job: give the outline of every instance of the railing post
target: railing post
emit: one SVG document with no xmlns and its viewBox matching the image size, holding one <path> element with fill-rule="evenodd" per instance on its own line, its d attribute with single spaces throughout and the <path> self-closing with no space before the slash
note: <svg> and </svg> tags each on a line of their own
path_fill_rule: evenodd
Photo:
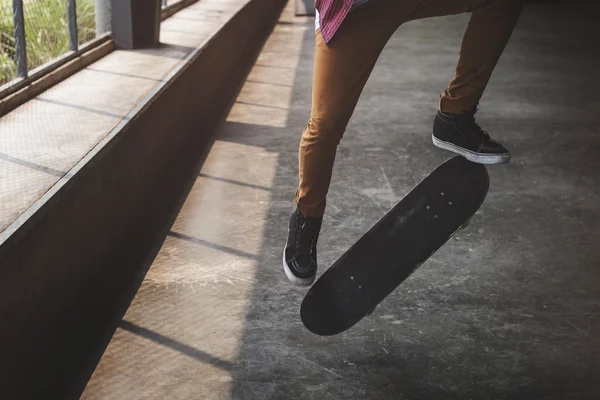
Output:
<svg viewBox="0 0 600 400">
<path fill-rule="evenodd" d="M 76 4 L 76 0 L 68 0 L 68 21 L 70 41 L 70 51 L 78 51 L 78 30 L 77 23 Z"/>
<path fill-rule="evenodd" d="M 13 0 L 13 13 L 14 29 L 16 45 L 16 55 L 18 76 L 24 79 L 28 77 L 28 73 L 27 56 L 25 34 L 23 4 L 23 0 Z"/>
<path fill-rule="evenodd" d="M 159 40 L 160 30 L 161 0 L 112 0 L 111 10 L 112 20 L 112 35 L 117 47 L 129 49 L 146 47 L 150 47 L 158 44 Z"/>
</svg>

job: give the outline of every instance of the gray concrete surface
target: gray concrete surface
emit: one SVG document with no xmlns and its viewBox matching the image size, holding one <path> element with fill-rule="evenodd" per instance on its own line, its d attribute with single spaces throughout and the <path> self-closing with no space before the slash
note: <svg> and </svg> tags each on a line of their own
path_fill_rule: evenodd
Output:
<svg viewBox="0 0 600 400">
<path fill-rule="evenodd" d="M 485 94 L 477 120 L 514 153 L 512 164 L 490 167 L 491 185 L 489 196 L 470 226 L 439 251 L 369 317 L 344 334 L 326 339 L 309 334 L 299 319 L 299 306 L 305 290 L 290 286 L 281 269 L 281 256 L 297 178 L 297 146 L 309 110 L 314 33 L 312 19 L 294 18 L 290 6 L 260 56 L 172 227 L 87 387 L 84 398 L 195 399 L 600 399 L 600 318 L 600 247 L 600 194 L 599 79 L 598 30 L 592 8 L 533 3 L 528 6 Z M 321 273 L 423 177 L 450 156 L 431 145 L 431 125 L 439 95 L 451 77 L 468 15 L 411 22 L 398 30 L 381 57 L 340 146 L 319 248 Z"/>
</svg>

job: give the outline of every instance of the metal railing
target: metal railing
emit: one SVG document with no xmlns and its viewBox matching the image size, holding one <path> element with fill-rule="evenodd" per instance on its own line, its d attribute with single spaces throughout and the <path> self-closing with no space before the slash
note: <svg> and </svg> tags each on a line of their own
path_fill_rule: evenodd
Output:
<svg viewBox="0 0 600 400">
<path fill-rule="evenodd" d="M 110 39 L 111 35 L 111 0 L 0 0 L 0 100 L 24 87 L 46 74 L 55 70 L 84 52 Z M 190 4 L 190 0 L 160 0 L 164 14 L 169 10 L 177 10 L 181 4 Z"/>
<path fill-rule="evenodd" d="M 13 0 L 13 9 L 16 50 L 17 70 L 19 78 L 27 78 L 28 74 L 27 43 L 25 33 L 25 24 L 23 0 Z M 76 5 L 76 0 L 67 0 L 68 27 L 70 50 L 73 51 L 78 51 L 78 39 Z"/>
<path fill-rule="evenodd" d="M 0 0 L 0 89 L 4 89 L 6 85 L 28 79 L 41 68 L 47 69 L 51 63 L 63 61 L 70 55 L 78 53 L 81 47 L 110 30 L 109 5 L 110 0 Z"/>
</svg>

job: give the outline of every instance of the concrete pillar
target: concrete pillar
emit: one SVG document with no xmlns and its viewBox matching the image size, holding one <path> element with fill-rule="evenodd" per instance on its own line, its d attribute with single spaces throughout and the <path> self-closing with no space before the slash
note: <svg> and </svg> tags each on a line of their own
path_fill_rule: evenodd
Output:
<svg viewBox="0 0 600 400">
<path fill-rule="evenodd" d="M 111 31 L 111 0 L 95 0 L 95 17 L 96 31 L 96 35 L 99 36 Z"/>
<path fill-rule="evenodd" d="M 112 21 L 112 30 L 113 38 L 118 48 L 132 49 L 136 48 L 151 47 L 159 43 L 160 30 L 161 0 L 112 0 L 112 7 L 111 11 Z"/>
</svg>

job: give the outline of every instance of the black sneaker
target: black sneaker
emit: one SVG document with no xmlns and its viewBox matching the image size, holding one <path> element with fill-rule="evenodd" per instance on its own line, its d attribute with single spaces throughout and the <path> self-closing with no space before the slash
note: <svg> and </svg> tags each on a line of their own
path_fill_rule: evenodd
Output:
<svg viewBox="0 0 600 400">
<path fill-rule="evenodd" d="M 290 220 L 288 231 L 288 238 L 283 255 L 283 265 L 285 273 L 289 280 L 294 283 L 300 285 L 310 285 L 314 282 L 317 270 L 317 242 L 322 222 L 322 218 L 305 217 L 297 207 Z"/>
<path fill-rule="evenodd" d="M 486 164 L 492 164 L 509 163 L 511 156 L 510 152 L 499 143 L 491 139 L 488 133 L 483 130 L 475 121 L 474 116 L 475 112 L 462 114 L 457 114 L 443 113 L 439 109 L 434 121 L 432 140 L 435 146 L 461 155 L 471 162 Z"/>
</svg>

